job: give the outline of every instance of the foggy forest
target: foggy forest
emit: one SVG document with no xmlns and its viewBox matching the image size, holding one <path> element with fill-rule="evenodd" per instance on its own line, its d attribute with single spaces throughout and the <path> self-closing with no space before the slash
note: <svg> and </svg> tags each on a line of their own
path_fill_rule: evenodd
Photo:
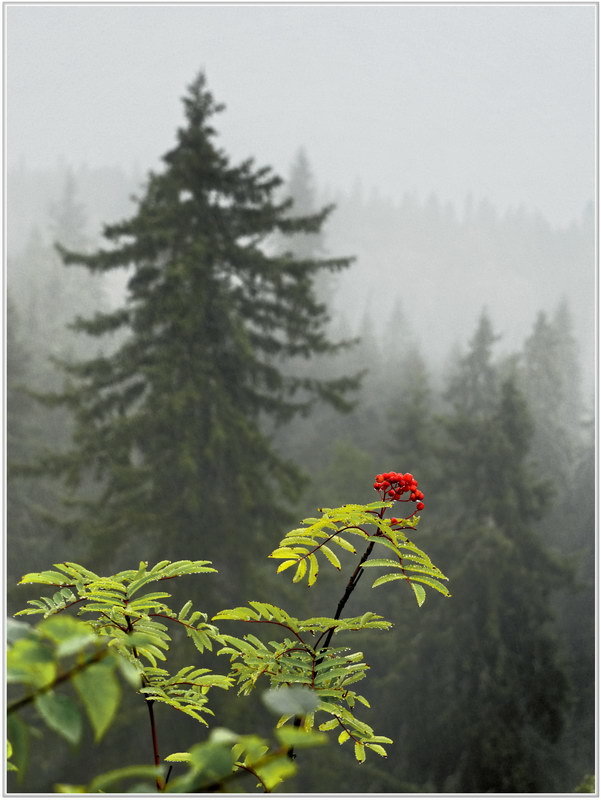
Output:
<svg viewBox="0 0 601 800">
<path fill-rule="evenodd" d="M 572 217 L 559 220 L 516 197 L 510 204 L 475 188 L 452 197 L 432 186 L 406 183 L 397 194 L 364 178 L 358 163 L 344 186 L 321 174 L 310 140 L 287 141 L 288 163 L 276 169 L 263 152 L 226 145 L 222 130 L 237 101 L 217 91 L 219 65 L 200 56 L 176 94 L 177 118 L 156 163 L 87 163 L 65 151 L 50 164 L 22 159 L 15 135 L 6 172 L 6 584 L 9 770 L 8 793 L 202 791 L 425 794 L 595 792 L 595 233 L 596 209 L 591 192 Z M 114 617 L 120 582 L 142 581 L 146 561 L 161 579 L 172 577 L 166 562 L 206 564 L 165 585 L 188 628 L 187 601 L 206 616 L 195 631 L 135 632 L 129 616 Z M 253 658 L 263 658 L 276 626 L 247 625 L 268 611 L 260 603 L 276 604 L 271 621 L 295 634 L 273 674 L 266 666 L 249 677 Z M 164 650 L 181 677 L 186 663 L 208 671 L 197 695 L 159 693 Z M 338 509 L 337 548 L 318 542 L 306 573 L 304 539 L 328 509 Z M 367 551 L 387 539 L 371 565 L 340 536 L 356 523 L 352 513 L 376 525 Z M 116 639 L 103 620 L 91 629 L 51 626 L 86 609 L 111 617 Z M 168 617 L 166 595 L 155 595 L 134 620 Z M 336 679 L 362 693 L 356 705 L 334 706 Z M 311 681 L 299 678 L 301 667 L 292 650 L 313 653 Z M 371 583 L 405 546 L 396 576 Z M 302 618 L 322 646 L 312 651 L 303 642 Z M 95 697 L 87 666 L 106 685 L 106 697 Z"/>
</svg>

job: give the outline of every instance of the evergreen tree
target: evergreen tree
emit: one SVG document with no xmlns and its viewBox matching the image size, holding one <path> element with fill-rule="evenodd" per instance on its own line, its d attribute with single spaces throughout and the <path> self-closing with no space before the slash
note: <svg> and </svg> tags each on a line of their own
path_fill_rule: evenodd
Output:
<svg viewBox="0 0 601 800">
<path fill-rule="evenodd" d="M 429 792 L 536 792 L 565 790 L 561 783 L 566 769 L 558 743 L 567 707 L 568 689 L 550 604 L 557 583 L 566 580 L 566 572 L 560 568 L 532 527 L 543 511 L 546 495 L 527 464 L 533 427 L 526 404 L 512 376 L 502 381 L 492 360 L 493 331 L 489 321 L 483 315 L 468 352 L 452 380 L 446 398 L 452 406 L 443 421 L 446 434 L 443 448 L 439 449 L 441 469 L 436 497 L 428 496 L 428 509 L 437 505 L 446 512 L 436 557 L 447 566 L 454 597 L 431 610 L 414 644 L 413 653 L 404 676 L 404 719 L 397 737 L 406 743 L 399 774 L 411 782 L 430 775 Z M 412 697 L 428 698 L 426 706 L 414 707 Z"/>
<path fill-rule="evenodd" d="M 524 345 L 522 384 L 536 420 L 536 427 L 533 445 L 533 454 L 542 472 L 550 477 L 558 472 L 567 477 L 572 475 L 579 446 L 582 439 L 582 425 L 583 407 L 580 391 L 579 361 L 568 308 L 564 300 L 557 309 L 553 320 L 549 320 L 544 312 L 539 313 L 532 333 Z"/>
<path fill-rule="evenodd" d="M 437 471 L 436 445 L 438 433 L 438 427 L 435 415 L 435 399 L 428 370 L 418 347 L 414 346 L 409 354 L 400 361 L 400 379 L 395 377 L 395 383 L 400 383 L 396 396 L 389 404 L 388 413 L 389 421 L 383 439 L 383 448 L 393 464 L 409 464 L 412 472 L 420 476 L 420 483 L 424 485 L 426 492 Z"/>
<path fill-rule="evenodd" d="M 565 532 L 562 550 L 573 563 L 576 579 L 576 586 L 567 588 L 558 599 L 557 608 L 568 655 L 568 673 L 572 688 L 572 704 L 562 743 L 562 749 L 566 754 L 568 776 L 572 777 L 575 786 L 584 775 L 595 773 L 595 691 L 596 683 L 595 656 L 596 652 L 595 631 L 595 590 L 596 586 L 595 569 L 595 451 L 594 424 L 591 420 L 589 445 L 582 449 L 568 493 L 576 502 L 571 505 L 569 530 Z"/>
<path fill-rule="evenodd" d="M 110 553 L 119 546 L 125 559 L 128 541 L 135 557 L 199 557 L 219 560 L 221 581 L 241 576 L 249 546 L 283 516 L 287 498 L 294 495 L 299 475 L 292 462 L 276 456 L 265 430 L 268 423 L 283 423 L 298 413 L 307 413 L 317 398 L 345 408 L 344 394 L 357 383 L 352 377 L 327 380 L 291 376 L 279 367 L 284 359 L 334 352 L 344 345 L 330 343 L 323 331 L 328 315 L 313 293 L 313 279 L 322 269 L 337 270 L 347 267 L 348 259 L 299 259 L 288 253 L 270 256 L 263 245 L 271 234 L 318 233 L 329 210 L 309 216 L 290 217 L 291 201 L 275 201 L 275 194 L 282 181 L 267 168 L 256 168 L 251 158 L 235 166 L 216 144 L 212 118 L 224 108 L 215 102 L 200 73 L 184 98 L 186 125 L 178 130 L 177 145 L 164 156 L 165 170 L 151 175 L 134 217 L 104 228 L 109 246 L 88 254 L 61 249 L 64 261 L 100 274 L 119 268 L 132 270 L 123 307 L 76 320 L 75 329 L 100 338 L 119 331 L 123 342 L 112 354 L 64 364 L 69 381 L 64 392 L 46 400 L 67 406 L 73 412 L 75 432 L 72 450 L 44 458 L 43 467 L 61 474 L 69 486 L 76 486 L 88 472 L 100 483 L 98 497 L 80 504 L 80 513 L 70 524 L 100 552 Z"/>
<path fill-rule="evenodd" d="M 287 195 L 294 201 L 293 210 L 297 215 L 308 216 L 315 214 L 317 210 L 316 193 L 313 176 L 305 149 L 300 147 L 291 168 L 289 178 L 285 188 Z M 323 256 L 325 252 L 323 231 L 321 229 L 310 232 L 300 232 L 288 237 L 285 242 L 284 247 L 294 253 L 295 257 L 311 259 L 317 256 Z M 324 274 L 319 276 L 326 278 L 331 276 Z"/>
<path fill-rule="evenodd" d="M 287 193 L 294 203 L 293 208 L 296 214 L 307 216 L 315 214 L 318 206 L 317 199 L 317 192 L 313 175 L 305 149 L 301 147 L 298 151 L 292 165 L 288 181 L 285 188 Z M 313 232 L 302 232 L 288 238 L 285 248 L 291 251 L 297 258 L 305 259 L 324 258 L 327 254 L 323 229 Z M 329 271 L 322 271 L 315 275 L 314 282 L 315 295 L 320 302 L 331 308 L 331 299 L 335 291 L 337 279 L 335 274 Z"/>
<path fill-rule="evenodd" d="M 10 293 L 6 305 L 6 454 L 7 480 L 6 485 L 7 523 L 11 544 L 7 553 L 8 598 L 10 606 L 15 597 L 15 583 L 22 573 L 23 560 L 28 556 L 34 568 L 41 568 L 48 560 L 51 547 L 47 527 L 39 518 L 38 509 L 46 508 L 53 502 L 47 482 L 39 478 L 27 478 L 19 474 L 18 466 L 31 459 L 37 445 L 45 432 L 27 388 L 32 379 L 32 358 L 24 340 L 22 323 Z"/>
</svg>

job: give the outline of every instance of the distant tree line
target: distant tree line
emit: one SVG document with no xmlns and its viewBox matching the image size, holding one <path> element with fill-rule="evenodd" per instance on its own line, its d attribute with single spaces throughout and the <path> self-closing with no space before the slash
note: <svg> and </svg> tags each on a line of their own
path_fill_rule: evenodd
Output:
<svg viewBox="0 0 601 800">
<path fill-rule="evenodd" d="M 429 357 L 413 324 L 416 275 L 429 247 L 426 227 L 421 252 L 413 237 L 416 269 L 399 283 L 379 271 L 374 294 L 399 295 L 384 326 L 373 306 L 357 322 L 336 305 L 352 259 L 328 255 L 331 207 L 321 208 L 306 153 L 298 153 L 287 184 L 250 160 L 234 165 L 216 144 L 212 118 L 221 110 L 200 76 L 184 98 L 186 121 L 160 172 L 150 174 L 133 216 L 105 227 L 103 244 L 90 240 L 73 178 L 67 180 L 47 234 L 33 234 L 27 247 L 10 258 L 7 341 L 9 611 L 14 604 L 13 582 L 22 572 L 42 569 L 54 561 L 95 559 L 105 570 L 135 558 L 211 558 L 224 576 L 205 602 L 209 610 L 238 600 L 234 590 L 257 597 L 272 574 L 247 572 L 248 553 L 264 547 L 283 524 L 320 506 L 371 500 L 373 475 L 387 469 L 412 470 L 429 498 L 419 532 L 452 581 L 453 599 L 432 598 L 421 610 L 408 603 L 372 609 L 395 622 L 397 630 L 370 665 L 386 692 L 378 727 L 395 739 L 394 759 L 360 769 L 353 780 L 357 792 L 570 792 L 594 769 L 594 448 L 591 411 L 582 391 L 581 355 L 567 301 L 532 311 L 532 329 L 516 352 L 497 355 L 499 341 L 491 315 L 483 310 L 468 345 L 452 348 L 443 368 Z M 343 749 L 312 754 L 319 769 L 299 773 L 289 791 L 336 792 L 348 766 Z M 117 307 L 107 297 L 107 275 L 115 269 L 127 275 L 125 298 Z M 61 758 L 44 753 L 32 792 L 46 790 Z M 493 216 L 471 222 L 473 234 L 497 224 Z M 366 220 L 357 219 L 356 229 L 368 240 Z M 376 223 L 391 224 L 382 213 Z"/>
</svg>

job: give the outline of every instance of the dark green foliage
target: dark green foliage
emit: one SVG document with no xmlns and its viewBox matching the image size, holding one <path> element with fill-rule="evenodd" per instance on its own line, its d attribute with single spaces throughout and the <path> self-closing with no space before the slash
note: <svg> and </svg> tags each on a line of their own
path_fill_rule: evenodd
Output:
<svg viewBox="0 0 601 800">
<path fill-rule="evenodd" d="M 336 352 L 343 345 L 330 343 L 323 330 L 329 316 L 314 295 L 313 281 L 321 271 L 343 269 L 349 260 L 269 254 L 269 236 L 318 233 L 330 209 L 308 215 L 292 216 L 291 203 L 274 199 L 281 182 L 268 168 L 257 168 L 250 159 L 234 166 L 215 144 L 214 115 L 223 110 L 207 89 L 202 73 L 184 96 L 186 123 L 178 132 L 177 145 L 164 156 L 165 170 L 150 176 L 134 217 L 103 229 L 108 246 L 89 254 L 61 248 L 66 265 L 82 265 L 92 273 L 130 269 L 125 306 L 76 321 L 75 328 L 97 338 L 119 331 L 122 343 L 113 354 L 63 365 L 69 381 L 64 392 L 45 400 L 69 408 L 76 424 L 72 449 L 61 455 L 47 454 L 42 467 L 61 475 L 72 488 L 90 473 L 101 488 L 96 498 L 82 505 L 71 523 L 100 554 L 123 543 L 144 541 L 145 556 L 160 551 L 179 559 L 202 536 L 204 552 L 211 557 L 228 552 L 226 576 L 241 574 L 236 539 L 243 519 L 246 539 L 252 540 L 283 518 L 286 503 L 273 500 L 295 497 L 301 474 L 292 462 L 276 455 L 265 432 L 266 425 L 283 423 L 322 400 L 339 408 L 347 407 L 343 395 L 357 383 L 353 378 L 325 379 L 287 374 L 282 364 L 288 359 Z"/>
<path fill-rule="evenodd" d="M 510 377 L 502 381 L 492 360 L 494 336 L 488 320 L 483 316 L 469 350 L 451 380 L 447 397 L 452 405 L 444 420 L 445 500 L 450 504 L 454 499 L 458 510 L 451 515 L 452 531 L 440 541 L 444 554 L 461 553 L 449 573 L 454 587 L 453 614 L 444 604 L 435 608 L 431 621 L 437 630 L 415 642 L 415 660 L 422 668 L 411 673 L 408 712 L 413 721 L 411 734 L 406 732 L 407 749 L 403 759 L 405 777 L 418 781 L 421 772 L 431 775 L 436 791 L 459 792 L 539 792 L 555 784 L 562 772 L 553 766 L 559 754 L 558 743 L 567 710 L 568 687 L 549 604 L 554 589 L 568 579 L 568 571 L 551 556 L 532 526 L 542 513 L 546 491 L 533 477 L 527 462 L 532 425 L 523 397 Z M 415 697 L 428 698 L 418 709 L 412 701 Z M 433 766 L 431 754 L 435 747 L 439 753 Z M 429 719 L 427 727 L 420 720 Z"/>
<path fill-rule="evenodd" d="M 10 537 L 10 545 L 7 554 L 8 596 L 11 607 L 16 597 L 13 587 L 23 567 L 24 558 L 30 559 L 33 552 L 40 557 L 40 565 L 47 562 L 50 546 L 48 526 L 40 519 L 40 512 L 56 506 L 54 494 L 48 480 L 41 478 L 27 478 L 19 474 L 19 466 L 33 458 L 40 441 L 46 439 L 50 426 L 37 412 L 36 406 L 28 391 L 28 387 L 35 374 L 35 360 L 25 344 L 27 331 L 10 295 L 7 299 L 6 342 L 6 402 L 7 424 L 6 456 L 7 476 L 6 494 L 7 500 L 7 525 Z"/>
<path fill-rule="evenodd" d="M 567 478 L 573 473 L 578 447 L 582 440 L 583 406 L 581 399 L 579 365 L 576 344 L 573 336 L 570 315 L 566 303 L 561 303 L 550 321 L 543 311 L 538 314 L 532 333 L 525 342 L 521 381 L 536 423 L 532 445 L 532 454 L 541 473 L 550 476 L 558 469 Z"/>
</svg>

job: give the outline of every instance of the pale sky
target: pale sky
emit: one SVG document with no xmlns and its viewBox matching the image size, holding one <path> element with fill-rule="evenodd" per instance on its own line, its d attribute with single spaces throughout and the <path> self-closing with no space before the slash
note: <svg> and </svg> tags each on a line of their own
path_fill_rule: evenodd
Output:
<svg viewBox="0 0 601 800">
<path fill-rule="evenodd" d="M 119 165 L 128 171 L 136 164 L 142 172 L 160 167 L 159 157 L 173 145 L 175 130 L 182 120 L 181 96 L 200 68 L 205 68 L 210 89 L 228 108 L 215 121 L 221 144 L 236 162 L 251 155 L 285 177 L 298 147 L 305 146 L 318 186 L 331 191 L 347 190 L 359 179 L 367 192 L 375 189 L 396 199 L 414 189 L 423 197 L 433 192 L 462 204 L 468 192 L 504 208 L 520 206 L 541 211 L 552 223 L 565 224 L 581 215 L 584 205 L 595 197 L 596 4 L 552 4 L 240 5 L 48 4 L 5 3 L 5 118 L 8 167 L 22 159 L 28 167 L 55 167 L 60 157 L 73 166 Z"/>
</svg>

